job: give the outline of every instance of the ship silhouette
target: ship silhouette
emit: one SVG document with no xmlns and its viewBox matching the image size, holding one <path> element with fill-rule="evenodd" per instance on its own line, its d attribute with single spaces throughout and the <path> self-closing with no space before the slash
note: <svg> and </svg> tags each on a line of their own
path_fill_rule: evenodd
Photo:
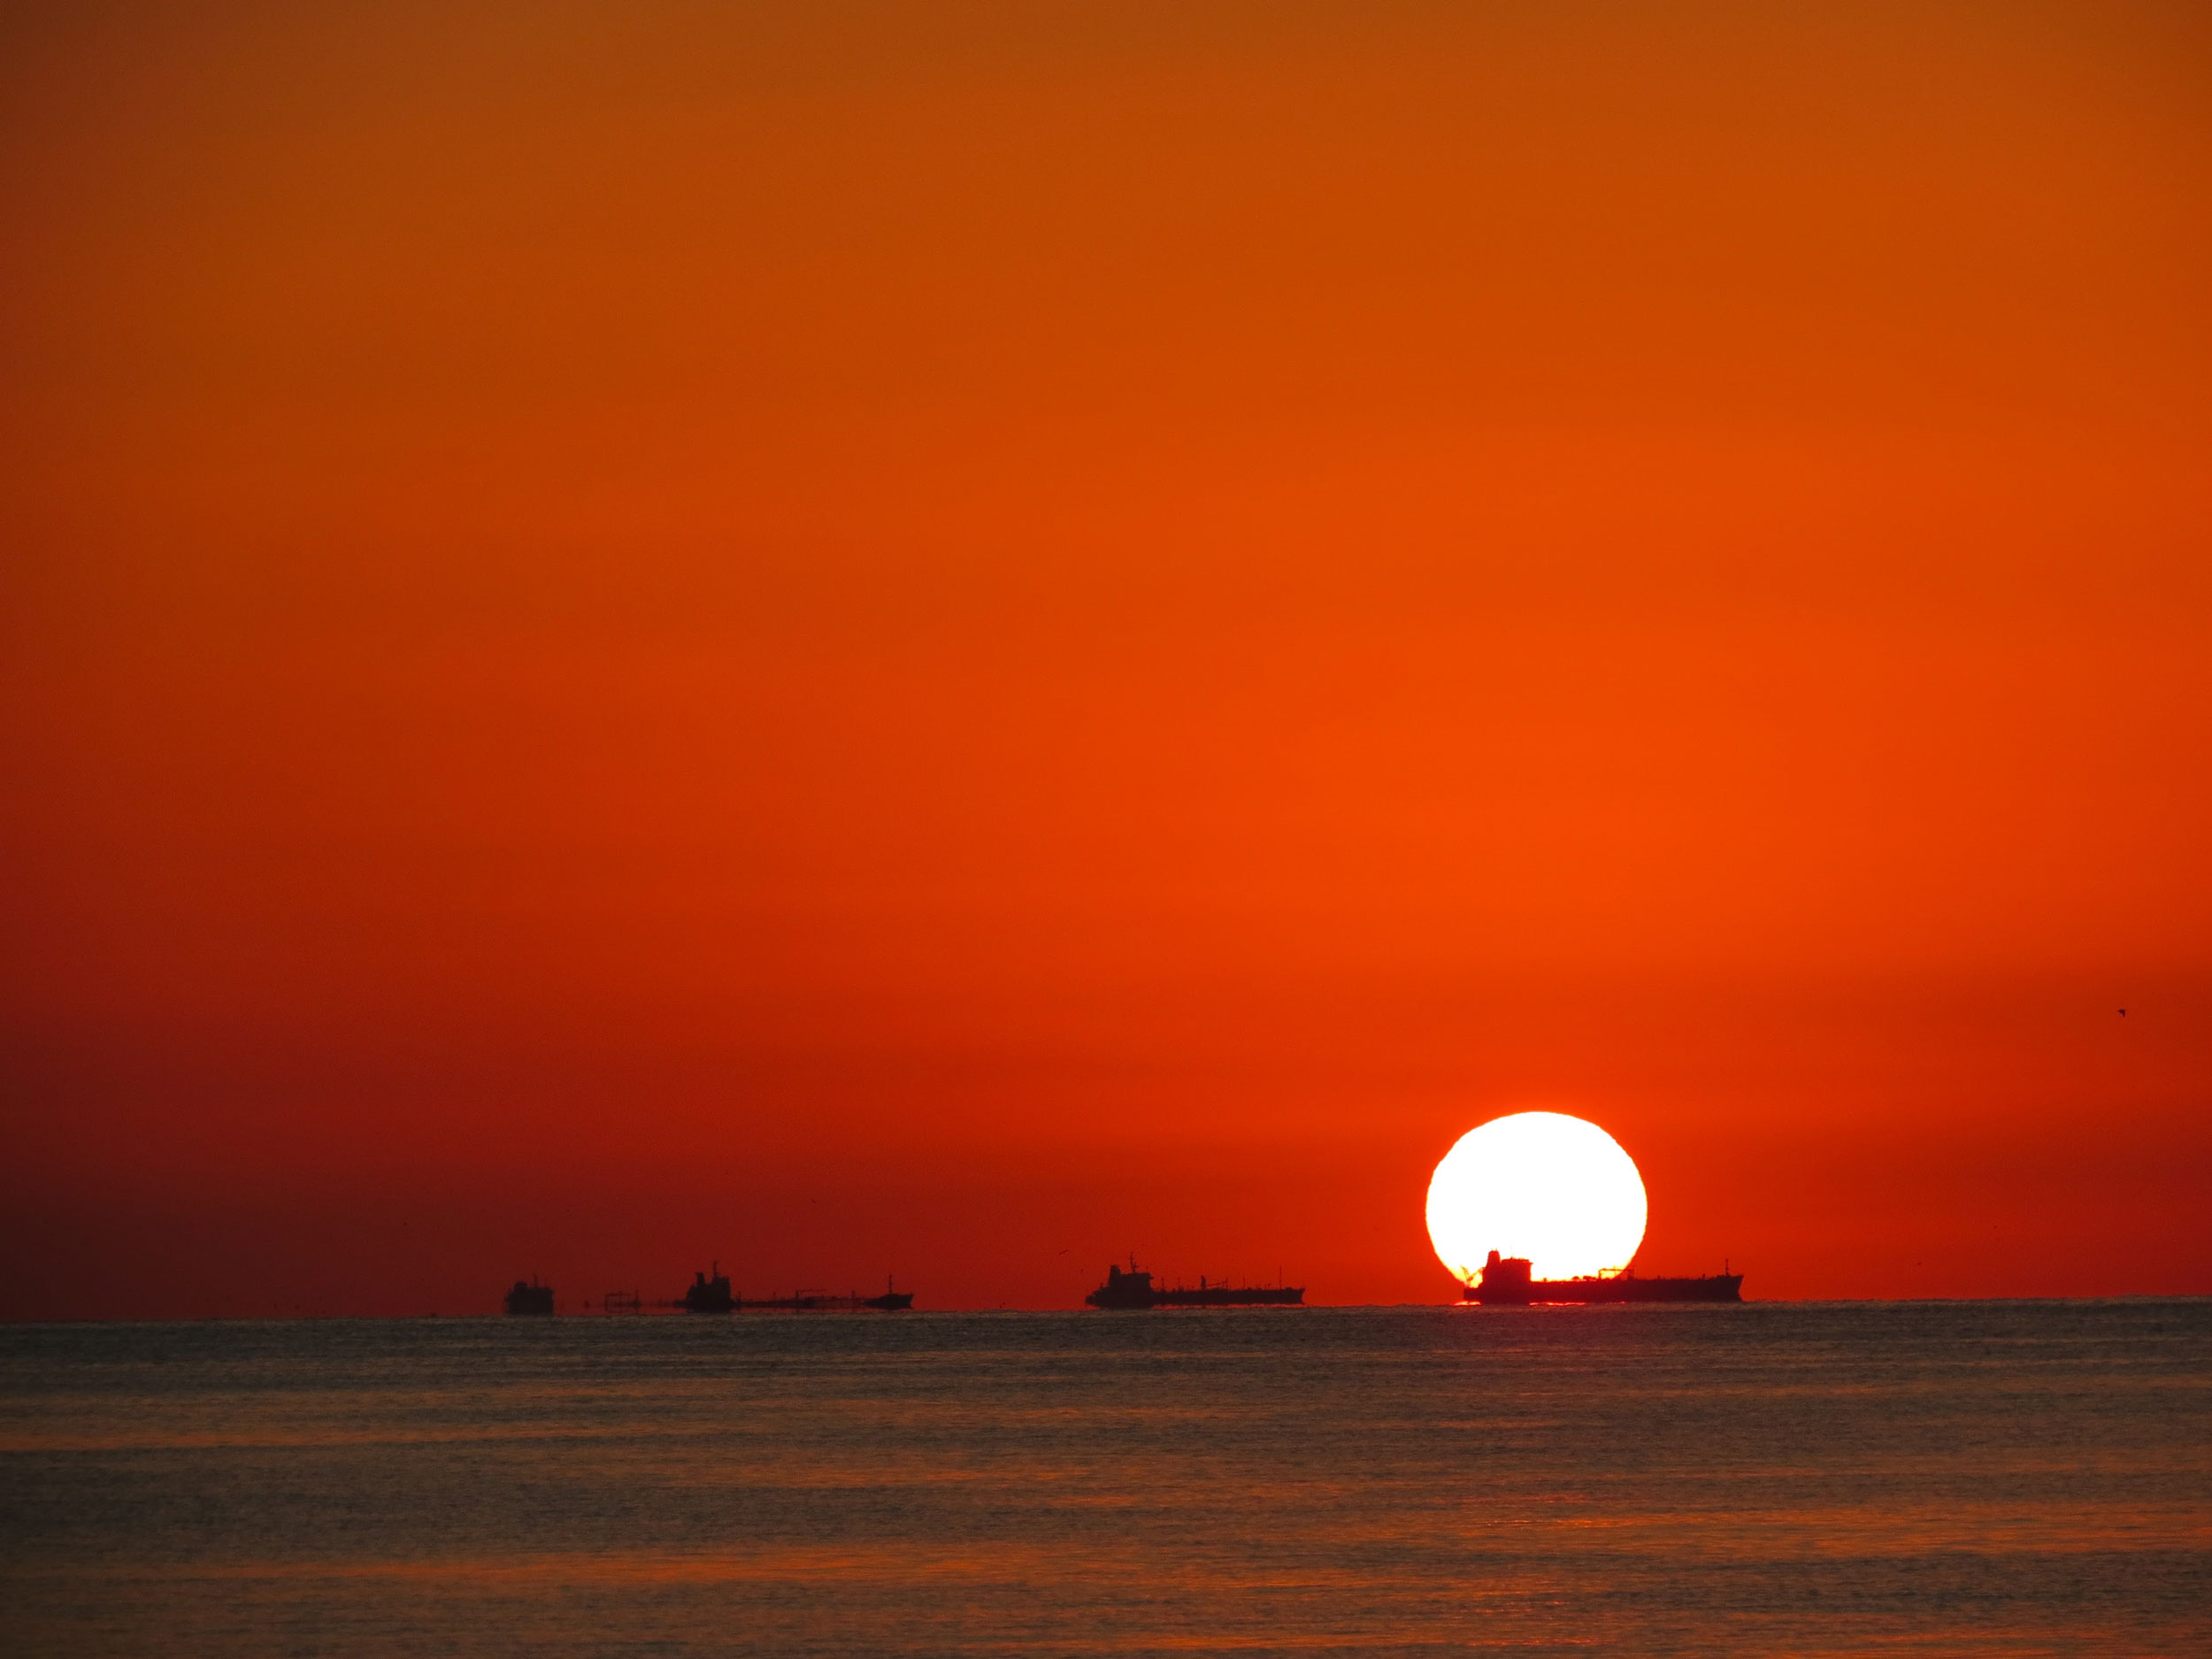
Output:
<svg viewBox="0 0 2212 1659">
<path fill-rule="evenodd" d="M 696 1313 L 727 1313 L 734 1310 L 738 1303 L 733 1295 L 729 1279 L 720 1273 L 718 1261 L 712 1264 L 712 1278 L 704 1271 L 695 1271 L 694 1283 L 686 1290 L 680 1305 L 687 1311 Z"/>
<path fill-rule="evenodd" d="M 789 1297 L 749 1298 L 733 1292 L 730 1278 L 721 1273 L 718 1260 L 710 1271 L 695 1271 L 694 1281 L 679 1301 L 659 1304 L 695 1313 L 724 1314 L 749 1311 L 904 1311 L 911 1309 L 915 1293 L 896 1291 L 894 1281 L 887 1279 L 886 1293 L 865 1297 L 856 1290 L 842 1294 L 819 1290 L 795 1290 Z"/>
<path fill-rule="evenodd" d="M 1302 1305 L 1303 1286 L 1235 1286 L 1209 1283 L 1202 1276 L 1198 1288 L 1155 1286 L 1151 1272 L 1138 1268 L 1133 1259 L 1126 1273 L 1118 1265 L 1110 1265 L 1105 1283 L 1085 1296 L 1087 1304 L 1095 1309 L 1115 1310 L 1177 1308 Z"/>
<path fill-rule="evenodd" d="M 555 1311 L 555 1292 L 553 1287 L 541 1285 L 534 1279 L 526 1281 L 518 1279 L 504 1295 L 505 1312 L 511 1316 L 551 1316 Z"/>
<path fill-rule="evenodd" d="M 1742 1277 L 1730 1272 L 1691 1278 L 1640 1278 L 1629 1270 L 1616 1275 L 1596 1275 L 1550 1280 L 1532 1279 L 1531 1262 L 1525 1258 L 1503 1257 L 1494 1248 L 1475 1282 L 1463 1286 L 1463 1302 L 1489 1304 L 1633 1302 L 1740 1302 Z"/>
</svg>

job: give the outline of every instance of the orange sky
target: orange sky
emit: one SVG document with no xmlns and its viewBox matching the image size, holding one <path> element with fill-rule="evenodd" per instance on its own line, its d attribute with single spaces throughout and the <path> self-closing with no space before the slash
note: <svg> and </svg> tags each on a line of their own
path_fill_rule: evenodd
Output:
<svg viewBox="0 0 2212 1659">
<path fill-rule="evenodd" d="M 1286 1271 L 1322 1302 L 1444 1298 L 1419 1209 L 1429 1167 L 1466 1127 L 1529 1105 L 1588 1115 L 1623 1140 L 1651 1188 L 1648 1271 L 1739 1265 L 1767 1296 L 2212 1291 L 2212 20 L 2190 5 L 572 6 L 12 9 L 0 23 L 0 1315 L 481 1310 L 516 1273 L 666 1294 L 713 1255 L 749 1287 L 869 1281 L 893 1269 L 931 1305 L 1072 1305 L 1118 1253 L 1187 1276 Z"/>
</svg>

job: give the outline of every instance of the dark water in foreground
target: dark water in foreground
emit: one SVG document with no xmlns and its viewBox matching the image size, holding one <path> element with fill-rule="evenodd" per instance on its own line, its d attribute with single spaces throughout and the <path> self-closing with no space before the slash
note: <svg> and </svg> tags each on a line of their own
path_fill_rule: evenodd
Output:
<svg viewBox="0 0 2212 1659">
<path fill-rule="evenodd" d="M 943 1315 L 0 1327 L 0 1609 L 8 1649 L 19 1654 L 657 1654 L 1569 1651 L 2212 1653 L 2212 1301 L 1091 1315 Z"/>
</svg>

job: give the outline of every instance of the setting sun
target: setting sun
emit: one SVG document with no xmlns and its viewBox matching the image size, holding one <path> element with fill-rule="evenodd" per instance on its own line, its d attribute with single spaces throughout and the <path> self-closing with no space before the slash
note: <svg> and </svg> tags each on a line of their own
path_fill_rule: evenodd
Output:
<svg viewBox="0 0 2212 1659">
<path fill-rule="evenodd" d="M 1609 1133 L 1586 1120 L 1555 1112 L 1530 1111 L 1494 1118 L 1462 1137 L 1435 1168 L 1428 1191 L 1425 1217 L 1435 1253 L 1463 1285 L 1475 1282 L 1490 1251 L 1528 1259 L 1538 1279 L 1614 1272 L 1626 1266 L 1642 1240 L 1648 1212 L 1645 1188 L 1632 1159 Z"/>
</svg>

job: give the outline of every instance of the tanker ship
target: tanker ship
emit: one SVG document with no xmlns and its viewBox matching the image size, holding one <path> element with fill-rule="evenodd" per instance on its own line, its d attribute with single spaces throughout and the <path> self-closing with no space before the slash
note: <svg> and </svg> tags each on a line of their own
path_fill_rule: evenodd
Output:
<svg viewBox="0 0 2212 1659">
<path fill-rule="evenodd" d="M 1110 1267 L 1106 1282 L 1085 1296 L 1087 1305 L 1102 1310 L 1302 1305 L 1303 1286 L 1237 1286 L 1209 1283 L 1202 1276 L 1198 1288 L 1155 1286 L 1150 1271 L 1137 1269 L 1133 1258 L 1126 1273 L 1117 1265 Z"/>
<path fill-rule="evenodd" d="M 895 1284 L 887 1280 L 885 1294 L 865 1297 L 856 1291 L 841 1294 L 825 1291 L 795 1290 L 787 1297 L 748 1298 L 733 1293 L 728 1277 L 721 1273 L 717 1261 L 710 1274 L 700 1271 L 680 1300 L 657 1304 L 697 1313 L 731 1313 L 750 1311 L 904 1311 L 911 1309 L 915 1293 L 895 1291 Z"/>
<path fill-rule="evenodd" d="M 1632 1302 L 1740 1302 L 1741 1275 L 1730 1273 L 1685 1278 L 1640 1278 L 1629 1270 L 1618 1274 L 1548 1280 L 1532 1279 L 1531 1262 L 1524 1258 L 1503 1258 L 1493 1249 L 1476 1282 L 1464 1287 L 1463 1302 L 1499 1304 Z"/>
</svg>

